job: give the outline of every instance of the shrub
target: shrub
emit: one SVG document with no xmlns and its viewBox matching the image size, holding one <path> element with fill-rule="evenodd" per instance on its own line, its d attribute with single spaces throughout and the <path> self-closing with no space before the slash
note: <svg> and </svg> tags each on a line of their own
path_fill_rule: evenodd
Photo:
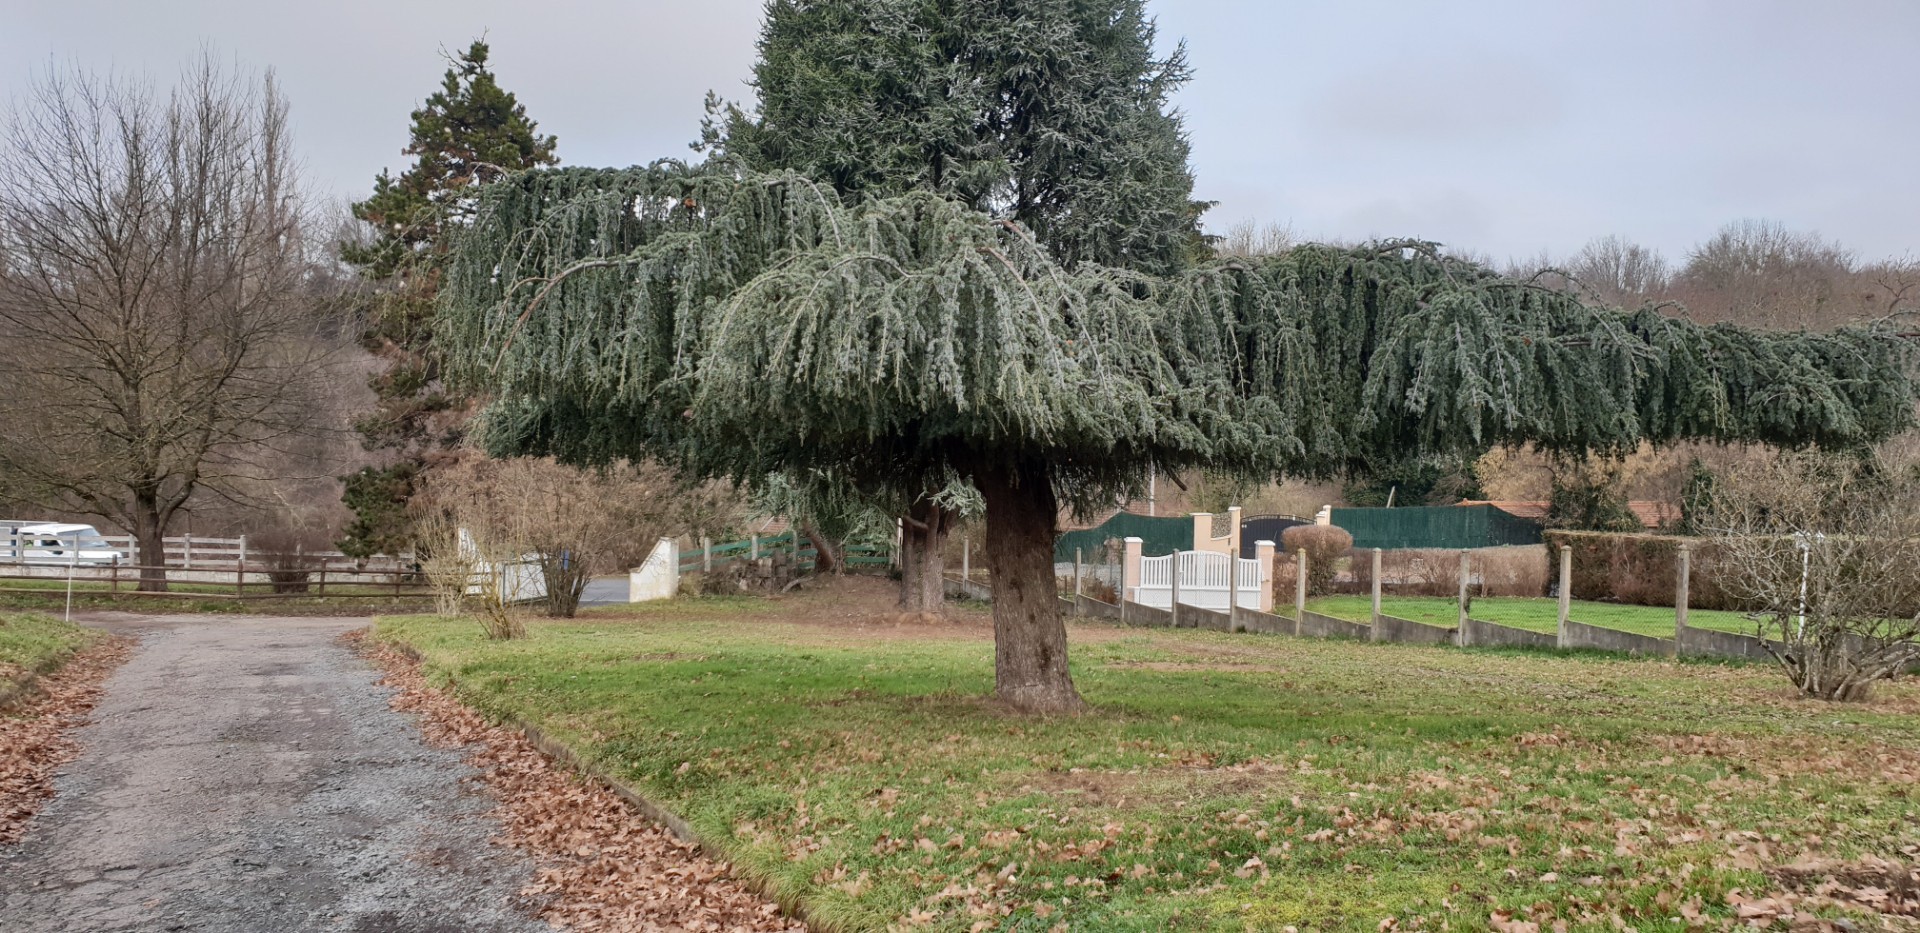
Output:
<svg viewBox="0 0 1920 933">
<path fill-rule="evenodd" d="M 1304 525 L 1286 529 L 1282 534 L 1282 545 L 1287 554 L 1296 555 L 1303 549 L 1307 553 L 1307 581 L 1310 595 L 1323 595 L 1329 592 L 1337 569 L 1337 562 L 1351 552 L 1353 544 L 1352 535 L 1344 529 L 1328 525 Z"/>
<path fill-rule="evenodd" d="M 1479 581 L 1473 592 L 1481 596 L 1539 597 L 1546 594 L 1549 575 L 1544 547 L 1536 545 L 1475 549 L 1468 552 L 1470 567 Z M 1460 551 L 1431 548 L 1382 551 L 1382 590 L 1396 595 L 1449 597 L 1457 595 Z M 1347 592 L 1369 593 L 1372 585 L 1372 549 L 1356 549 L 1352 554 L 1352 583 Z"/>
<path fill-rule="evenodd" d="M 1676 598 L 1677 549 L 1682 542 L 1691 544 L 1693 551 L 1689 599 L 1690 608 L 1744 610 L 1750 606 L 1730 594 L 1722 583 L 1725 571 L 1720 550 L 1712 540 L 1640 533 L 1636 534 L 1550 530 L 1545 533 L 1549 580 L 1557 580 L 1560 546 L 1572 548 L 1572 594 L 1577 599 L 1615 601 L 1638 605 L 1671 606 Z"/>
<path fill-rule="evenodd" d="M 1875 682 L 1893 679 L 1920 659 L 1920 575 L 1913 571 L 1920 558 L 1920 462 L 1881 461 L 1813 452 L 1798 452 L 1728 474 L 1713 492 L 1702 523 L 1718 545 L 1726 586 L 1755 607 L 1756 633 L 1804 696 L 1829 700 L 1864 700 Z"/>
</svg>

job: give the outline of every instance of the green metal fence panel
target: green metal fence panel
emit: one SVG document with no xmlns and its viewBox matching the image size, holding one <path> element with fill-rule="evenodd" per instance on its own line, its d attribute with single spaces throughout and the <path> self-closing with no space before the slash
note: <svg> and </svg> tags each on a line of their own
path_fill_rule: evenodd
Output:
<svg viewBox="0 0 1920 933">
<path fill-rule="evenodd" d="M 1193 548 L 1193 519 L 1186 517 L 1156 517 L 1119 512 L 1095 528 L 1064 533 L 1056 537 L 1055 562 L 1073 561 L 1075 549 L 1079 548 L 1085 560 L 1095 561 L 1109 540 L 1139 537 L 1143 539 L 1143 556 L 1161 556 Z"/>
<path fill-rule="evenodd" d="M 1490 505 L 1391 508 L 1337 508 L 1332 510 L 1331 522 L 1353 534 L 1355 547 L 1393 549 L 1459 549 L 1538 544 L 1543 541 L 1540 523 L 1514 516 Z"/>
</svg>

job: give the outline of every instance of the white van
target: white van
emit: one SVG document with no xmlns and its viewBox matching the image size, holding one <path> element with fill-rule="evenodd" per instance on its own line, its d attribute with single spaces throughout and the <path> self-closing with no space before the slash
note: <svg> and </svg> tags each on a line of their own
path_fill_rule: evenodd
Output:
<svg viewBox="0 0 1920 933">
<path fill-rule="evenodd" d="M 121 551 L 110 546 L 94 526 L 81 524 L 51 523 L 26 525 L 0 531 L 0 560 L 32 564 L 95 566 L 111 565 L 122 559 Z"/>
</svg>

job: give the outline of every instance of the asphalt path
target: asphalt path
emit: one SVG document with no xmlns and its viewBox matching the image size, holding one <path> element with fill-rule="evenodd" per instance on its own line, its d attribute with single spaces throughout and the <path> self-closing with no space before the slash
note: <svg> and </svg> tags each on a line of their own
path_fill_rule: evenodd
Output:
<svg viewBox="0 0 1920 933">
<path fill-rule="evenodd" d="M 517 897 L 533 867 L 515 850 L 493 844 L 492 804 L 458 751 L 428 748 L 408 716 L 392 711 L 375 672 L 338 638 L 365 620 L 206 616 L 102 616 L 89 623 L 140 638 L 134 656 L 110 678 L 92 722 L 76 734 L 85 749 L 57 778 L 58 795 L 35 819 L 21 843 L 0 850 L 0 931 L 215 931 L 339 931 L 409 933 L 548 930 Z"/>
</svg>

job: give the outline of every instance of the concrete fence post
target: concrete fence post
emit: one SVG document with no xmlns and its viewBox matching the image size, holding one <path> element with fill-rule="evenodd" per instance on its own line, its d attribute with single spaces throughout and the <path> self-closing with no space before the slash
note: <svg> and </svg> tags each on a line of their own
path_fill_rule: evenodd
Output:
<svg viewBox="0 0 1920 933">
<path fill-rule="evenodd" d="M 1682 631 L 1688 628 L 1689 622 L 1690 582 L 1690 544 L 1681 541 L 1677 550 L 1676 587 L 1675 607 L 1676 615 L 1676 642 Z"/>
<path fill-rule="evenodd" d="M 1276 546 L 1274 542 L 1269 540 L 1256 541 L 1256 556 L 1257 570 L 1261 575 L 1260 581 L 1257 587 L 1258 594 L 1256 607 L 1260 612 L 1272 613 L 1274 594 Z"/>
<path fill-rule="evenodd" d="M 1572 580 L 1572 553 L 1570 545 L 1563 544 L 1560 549 L 1558 604 L 1556 639 L 1556 646 L 1562 649 L 1568 648 L 1567 624 L 1570 617 L 1570 611 Z"/>
<path fill-rule="evenodd" d="M 189 570 L 193 569 L 193 561 L 192 538 L 191 533 L 187 533 L 182 536 L 183 548 L 183 568 Z"/>
<path fill-rule="evenodd" d="M 963 579 L 971 581 L 970 560 L 970 531 L 963 539 Z"/>
<path fill-rule="evenodd" d="M 1241 560 L 1237 550 L 1229 556 L 1228 571 L 1229 605 L 1228 604 L 1229 616 L 1239 605 L 1239 564 Z"/>
<path fill-rule="evenodd" d="M 1456 642 L 1462 646 L 1471 645 L 1469 618 L 1470 553 L 1463 549 L 1459 553 L 1457 605 L 1458 609 Z"/>
<path fill-rule="evenodd" d="M 1081 614 L 1080 600 L 1083 591 L 1082 578 L 1083 571 L 1082 566 L 1082 548 L 1076 547 L 1074 551 L 1073 577 L 1074 613 L 1077 616 Z"/>
<path fill-rule="evenodd" d="M 760 556 L 760 552 L 759 539 L 757 534 L 750 534 L 750 560 L 758 560 Z"/>
<path fill-rule="evenodd" d="M 1371 582 L 1371 616 L 1370 621 L 1376 622 L 1382 613 L 1382 549 L 1377 547 L 1372 549 L 1371 560 L 1372 573 Z"/>
<path fill-rule="evenodd" d="M 1174 551 L 1169 564 L 1170 590 L 1171 594 L 1170 605 L 1170 623 L 1173 628 L 1180 628 L 1181 589 L 1180 584 L 1180 552 Z"/>
<path fill-rule="evenodd" d="M 702 567 L 703 573 L 711 573 L 713 568 L 713 550 L 710 537 L 704 535 L 701 537 L 702 557 Z"/>
<path fill-rule="evenodd" d="M 1229 554 L 1237 560 L 1241 556 L 1242 538 L 1241 532 L 1242 510 L 1241 506 L 1230 506 L 1227 511 L 1229 518 Z"/>
<path fill-rule="evenodd" d="M 1301 548 L 1296 553 L 1297 564 L 1296 571 L 1295 616 L 1297 635 L 1299 623 L 1303 622 L 1308 590 L 1308 555 L 1305 548 Z"/>
</svg>

